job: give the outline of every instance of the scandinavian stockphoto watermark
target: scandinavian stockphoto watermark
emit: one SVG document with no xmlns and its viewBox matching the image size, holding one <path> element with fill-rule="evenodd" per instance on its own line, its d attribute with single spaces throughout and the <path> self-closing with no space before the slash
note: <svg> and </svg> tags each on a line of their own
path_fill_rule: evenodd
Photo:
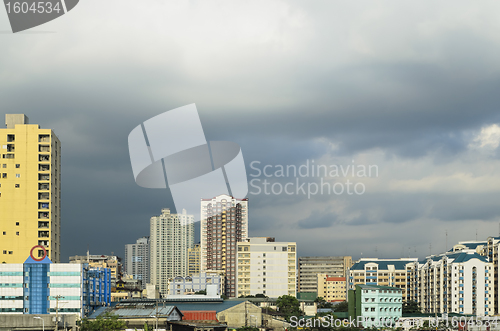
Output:
<svg viewBox="0 0 500 331">
<path fill-rule="evenodd" d="M 364 178 L 373 178 L 379 176 L 379 170 L 377 165 L 372 165 L 356 164 L 354 160 L 349 164 L 319 164 L 314 160 L 306 160 L 305 164 L 298 165 L 267 164 L 263 165 L 261 161 L 254 161 L 249 164 L 252 171 L 249 176 L 254 178 L 249 181 L 251 189 L 249 193 L 253 195 L 265 194 L 266 195 L 306 195 L 308 199 L 316 195 L 363 195 L 366 191 L 366 187 L 362 180 Z"/>
<path fill-rule="evenodd" d="M 239 145 L 230 141 L 207 141 L 195 103 L 185 106 L 170 110 L 147 120 L 135 127 L 130 133 L 128 139 L 129 152 L 134 178 L 137 184 L 142 187 L 160 189 L 169 189 L 177 212 L 184 210 L 191 212 L 199 210 L 200 198 L 210 198 L 223 194 L 231 195 L 240 198 L 246 197 L 248 190 L 247 176 L 242 152 Z"/>
<path fill-rule="evenodd" d="M 25 30 L 38 26 L 60 17 L 70 11 L 78 4 L 79 0 L 4 0 L 4 3 L 13 33 L 19 32 Z"/>
</svg>

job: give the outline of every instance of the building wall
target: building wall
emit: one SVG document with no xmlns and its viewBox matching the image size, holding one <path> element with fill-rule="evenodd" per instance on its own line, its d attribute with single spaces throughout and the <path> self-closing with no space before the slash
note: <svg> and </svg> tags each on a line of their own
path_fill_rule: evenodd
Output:
<svg viewBox="0 0 500 331">
<path fill-rule="evenodd" d="M 141 280 L 141 288 L 144 289 L 146 288 L 146 284 L 150 282 L 150 271 L 149 264 L 150 255 L 149 242 L 149 238 L 144 237 L 137 240 L 135 244 L 129 244 L 125 245 L 125 256 L 124 265 L 125 273 L 132 276 L 134 279 Z"/>
<path fill-rule="evenodd" d="M 327 274 L 331 277 L 345 277 L 348 275 L 348 271 L 352 264 L 352 258 L 349 256 L 328 256 L 324 257 L 299 257 L 298 263 L 299 273 L 297 286 L 298 292 L 318 292 L 317 283 L 317 274 Z"/>
<path fill-rule="evenodd" d="M 223 281 L 223 277 L 216 273 L 206 273 L 204 272 L 197 275 L 188 276 L 184 277 L 176 277 L 172 279 L 168 282 L 168 295 L 182 295 L 191 294 L 198 291 L 206 290 L 209 283 L 217 287 L 216 293 L 219 297 L 222 293 Z"/>
<path fill-rule="evenodd" d="M 182 214 L 171 214 L 169 208 L 164 208 L 160 216 L 155 216 L 150 219 L 150 282 L 158 286 L 159 290 L 162 295 L 167 295 L 168 291 L 168 279 L 179 276 L 183 277 L 188 275 L 188 249 L 194 247 L 194 219 L 193 215 L 188 215 L 185 209 Z"/>
<path fill-rule="evenodd" d="M 191 275 L 199 274 L 200 272 L 200 263 L 201 257 L 200 244 L 196 244 L 193 248 L 188 249 L 188 274 Z"/>
<path fill-rule="evenodd" d="M 330 277 L 325 274 L 317 274 L 318 291 L 317 296 L 325 299 L 326 301 L 331 302 L 346 301 L 346 277 Z"/>
<path fill-rule="evenodd" d="M 228 328 L 237 328 L 247 326 L 255 326 L 256 322 L 258 327 L 261 325 L 262 317 L 262 309 L 259 307 L 248 301 L 245 301 L 235 306 L 220 312 L 216 315 L 219 322 L 227 324 Z"/>
<path fill-rule="evenodd" d="M 237 242 L 241 241 L 247 238 L 248 234 L 248 199 L 236 199 L 227 195 L 221 195 L 214 198 L 201 200 L 201 252 L 200 271 L 212 270 L 217 271 L 224 271 L 226 280 L 224 294 L 230 297 L 236 297 L 237 289 L 236 285 L 237 263 L 236 249 Z"/>
<path fill-rule="evenodd" d="M 296 296 L 296 243 L 292 242 L 281 242 L 267 241 L 267 238 L 249 238 L 244 241 L 237 243 L 238 251 L 237 296 L 243 296 L 260 294 L 264 294 L 269 297 L 274 298 L 284 295 Z"/>
<path fill-rule="evenodd" d="M 406 300 L 410 299 L 412 283 L 411 285 L 407 280 L 407 269 L 412 267 L 417 260 L 416 258 L 385 259 L 369 258 L 363 258 L 354 264 L 349 271 L 349 276 L 348 289 L 354 289 L 356 285 L 360 285 L 364 284 L 369 285 L 376 285 L 400 288 L 402 290 L 401 294 Z"/>
<path fill-rule="evenodd" d="M 43 314 L 56 313 L 56 309 L 59 314 L 77 314 L 84 317 L 89 314 L 97 307 L 109 305 L 110 301 L 110 280 L 109 269 L 89 269 L 86 264 L 59 264 L 46 261 L 44 262 L 27 262 L 23 264 L 0 264 L 0 313 L 35 314 Z"/>
<path fill-rule="evenodd" d="M 60 234 L 61 154 L 61 145 L 59 140 L 51 129 L 40 129 L 38 125 L 22 124 L 28 122 L 24 115 L 5 115 L 9 118 L 6 129 L 0 129 L 0 263 L 23 263 L 33 246 L 41 245 L 46 249 L 51 260 L 55 262 L 60 262 Z M 43 250 L 38 248 L 34 251 L 35 256 L 43 256 Z"/>
<path fill-rule="evenodd" d="M 395 325 L 396 320 L 402 316 L 402 298 L 401 289 L 383 286 L 357 285 L 353 291 L 355 295 L 349 295 L 349 313 L 351 318 L 357 319 L 359 315 L 368 321 L 362 325 L 368 327 L 372 324 L 391 323 Z"/>
<path fill-rule="evenodd" d="M 472 251 L 463 251 L 459 253 L 451 253 L 428 258 L 424 263 L 420 263 L 416 272 L 418 281 L 415 292 L 423 312 L 430 313 L 453 313 L 472 314 L 482 316 L 494 314 L 494 286 L 493 282 L 494 264 Z"/>
</svg>

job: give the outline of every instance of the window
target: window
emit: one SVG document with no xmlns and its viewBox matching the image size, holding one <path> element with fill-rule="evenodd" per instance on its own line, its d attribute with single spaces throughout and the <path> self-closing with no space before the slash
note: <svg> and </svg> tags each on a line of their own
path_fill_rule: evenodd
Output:
<svg viewBox="0 0 500 331">
<path fill-rule="evenodd" d="M 20 178 L 20 174 L 16 174 L 16 178 Z"/>
<path fill-rule="evenodd" d="M 20 188 L 20 184 L 15 184 L 15 188 Z"/>
<path fill-rule="evenodd" d="M 2 178 L 7 178 L 7 173 L 2 173 Z"/>
<path fill-rule="evenodd" d="M 3 235 L 6 235 L 6 232 L 4 230 Z"/>
<path fill-rule="evenodd" d="M 16 232 L 16 235 L 19 236 L 19 232 Z"/>
<path fill-rule="evenodd" d="M 11 255 L 13 254 L 13 251 L 9 251 L 8 254 Z"/>
<path fill-rule="evenodd" d="M 282 247 L 282 251 L 286 251 L 285 252 L 287 251 L 287 247 Z"/>
<path fill-rule="evenodd" d="M 16 222 L 16 226 L 19 226 L 19 222 Z"/>
<path fill-rule="evenodd" d="M 20 164 L 16 164 L 15 167 L 16 168 L 20 168 Z"/>
</svg>

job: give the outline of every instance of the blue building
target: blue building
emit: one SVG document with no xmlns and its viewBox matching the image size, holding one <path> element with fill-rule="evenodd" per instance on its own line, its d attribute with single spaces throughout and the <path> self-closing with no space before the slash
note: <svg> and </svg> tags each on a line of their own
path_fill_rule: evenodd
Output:
<svg viewBox="0 0 500 331">
<path fill-rule="evenodd" d="M 111 274 L 109 268 L 91 268 L 86 264 L 52 263 L 47 256 L 37 258 L 32 255 L 22 264 L 0 264 L 0 313 L 39 314 L 50 314 L 58 312 L 60 314 L 77 314 L 84 317 L 92 313 L 96 308 L 110 305 L 111 299 Z"/>
</svg>

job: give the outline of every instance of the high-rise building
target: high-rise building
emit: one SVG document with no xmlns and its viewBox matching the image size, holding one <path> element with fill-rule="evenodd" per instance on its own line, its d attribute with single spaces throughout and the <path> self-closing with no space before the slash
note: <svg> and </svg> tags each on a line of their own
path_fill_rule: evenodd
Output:
<svg viewBox="0 0 500 331">
<path fill-rule="evenodd" d="M 243 296 L 261 294 L 269 297 L 274 298 L 284 295 L 296 296 L 296 242 L 275 242 L 274 238 L 259 237 L 261 238 L 248 238 L 243 241 L 237 243 L 238 250 L 237 267 L 237 296 Z"/>
<path fill-rule="evenodd" d="M 166 208 L 161 210 L 161 215 L 157 216 L 151 217 L 150 222 L 150 282 L 158 286 L 159 290 L 162 295 L 167 295 L 169 279 L 179 276 L 183 277 L 188 276 L 188 250 L 194 246 L 194 219 L 193 215 L 188 215 L 185 209 L 181 214 L 171 214 L 170 209 Z"/>
<path fill-rule="evenodd" d="M 196 244 L 193 248 L 188 249 L 188 274 L 192 276 L 192 275 L 199 274 L 200 272 L 200 244 Z"/>
<path fill-rule="evenodd" d="M 351 256 L 318 256 L 312 257 L 299 257 L 298 262 L 299 273 L 298 278 L 298 292 L 318 292 L 317 281 L 317 274 L 326 274 L 332 277 L 346 277 L 348 274 L 348 270 L 352 265 L 352 260 Z"/>
<path fill-rule="evenodd" d="M 125 256 L 124 265 L 125 273 L 131 276 L 136 280 L 141 280 L 141 286 L 143 290 L 149 282 L 150 273 L 149 262 L 150 255 L 149 242 L 149 237 L 143 237 L 139 239 L 138 238 L 135 244 L 125 244 Z"/>
<path fill-rule="evenodd" d="M 43 256 L 45 249 L 52 262 L 60 262 L 60 253 L 61 177 L 61 145 L 59 140 L 51 129 L 40 129 L 39 125 L 33 124 L 28 124 L 28 118 L 23 114 L 6 114 L 6 129 L 0 129 L 0 263 L 23 263 L 33 248 L 33 256 Z"/>
<path fill-rule="evenodd" d="M 201 200 L 201 265 L 200 270 L 203 271 L 211 270 L 216 271 L 224 271 L 226 279 L 224 292 L 227 297 L 236 297 L 237 291 L 236 284 L 237 262 L 237 242 L 241 242 L 248 237 L 248 199 L 237 199 L 227 195 L 220 195 L 213 198 Z"/>
<path fill-rule="evenodd" d="M 418 267 L 413 269 L 413 274 L 409 275 L 408 279 L 412 284 L 417 282 L 414 291 L 423 313 L 449 313 L 470 314 L 480 316 L 494 316 L 494 285 L 492 281 L 494 269 L 494 264 L 485 257 L 478 254 L 474 251 L 465 248 L 458 251 L 453 251 L 427 257 L 425 261 L 415 262 Z"/>
<path fill-rule="evenodd" d="M 331 277 L 325 274 L 318 274 L 317 277 L 318 289 L 317 296 L 324 298 L 328 302 L 334 302 L 345 301 L 347 296 L 346 277 Z"/>
</svg>

